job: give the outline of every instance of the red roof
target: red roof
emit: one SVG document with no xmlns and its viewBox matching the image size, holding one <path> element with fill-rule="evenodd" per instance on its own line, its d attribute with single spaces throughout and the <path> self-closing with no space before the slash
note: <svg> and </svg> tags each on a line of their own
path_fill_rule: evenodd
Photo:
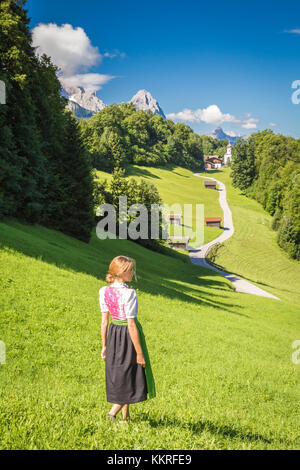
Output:
<svg viewBox="0 0 300 470">
<path fill-rule="evenodd" d="M 213 222 L 220 221 L 223 219 L 220 217 L 209 217 L 205 218 L 205 221 L 208 222 Z"/>
</svg>

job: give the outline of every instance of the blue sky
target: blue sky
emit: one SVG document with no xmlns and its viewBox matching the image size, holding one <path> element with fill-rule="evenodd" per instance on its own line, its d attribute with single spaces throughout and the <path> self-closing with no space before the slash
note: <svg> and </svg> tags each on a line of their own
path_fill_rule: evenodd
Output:
<svg viewBox="0 0 300 470">
<path fill-rule="evenodd" d="M 164 112 L 178 122 L 184 122 L 201 134 L 209 132 L 219 126 L 233 134 L 248 134 L 258 129 L 271 128 L 280 133 L 300 137 L 300 104 L 293 104 L 291 99 L 293 91 L 291 85 L 296 79 L 300 80 L 300 1 L 215 0 L 211 2 L 156 0 L 146 1 L 84 0 L 53 0 L 49 1 L 29 0 L 27 4 L 32 30 L 40 24 L 53 26 L 36 29 L 36 41 L 45 44 L 63 64 L 65 75 L 75 78 L 84 73 L 87 80 L 98 78 L 97 94 L 107 105 L 130 100 L 139 89 L 146 89 L 157 99 Z M 82 28 L 81 34 L 74 34 L 74 48 L 79 47 L 75 65 L 67 63 L 69 56 L 59 49 L 65 41 L 61 39 L 56 41 L 58 32 L 67 33 L 76 32 L 78 27 Z M 70 27 L 61 29 L 67 23 Z"/>
</svg>

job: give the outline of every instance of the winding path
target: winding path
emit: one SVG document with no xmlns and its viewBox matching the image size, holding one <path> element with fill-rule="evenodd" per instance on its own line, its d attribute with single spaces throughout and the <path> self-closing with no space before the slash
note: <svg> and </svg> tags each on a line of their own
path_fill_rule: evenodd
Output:
<svg viewBox="0 0 300 470">
<path fill-rule="evenodd" d="M 273 298 L 274 299 L 280 300 L 279 298 L 269 293 L 246 280 L 236 276 L 236 275 L 221 270 L 213 266 L 206 261 L 206 258 L 210 249 L 216 244 L 224 241 L 232 236 L 234 232 L 234 228 L 233 224 L 231 211 L 227 203 L 226 194 L 226 188 L 224 183 L 214 178 L 200 175 L 195 172 L 195 176 L 216 181 L 219 186 L 219 202 L 223 212 L 224 230 L 222 234 L 212 241 L 196 249 L 189 250 L 189 255 L 192 263 L 215 271 L 229 280 L 233 285 L 236 291 L 256 295 Z"/>
</svg>

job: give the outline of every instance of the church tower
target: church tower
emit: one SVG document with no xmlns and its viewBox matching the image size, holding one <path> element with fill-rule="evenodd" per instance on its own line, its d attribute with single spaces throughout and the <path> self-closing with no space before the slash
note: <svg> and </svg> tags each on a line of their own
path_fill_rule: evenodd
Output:
<svg viewBox="0 0 300 470">
<path fill-rule="evenodd" d="M 232 146 L 229 144 L 228 143 L 226 154 L 225 152 L 224 159 L 224 164 L 226 165 L 228 161 L 231 162 L 232 162 Z"/>
</svg>

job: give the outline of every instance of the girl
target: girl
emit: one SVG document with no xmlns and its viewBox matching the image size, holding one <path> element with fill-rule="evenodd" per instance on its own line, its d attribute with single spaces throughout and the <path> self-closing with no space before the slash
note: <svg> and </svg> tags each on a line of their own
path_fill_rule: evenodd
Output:
<svg viewBox="0 0 300 470">
<path fill-rule="evenodd" d="M 99 300 L 102 317 L 101 329 L 102 345 L 101 358 L 105 360 L 106 388 L 107 401 L 114 404 L 107 417 L 115 419 L 118 412 L 122 409 L 123 420 L 130 419 L 129 410 L 129 405 L 147 400 L 147 393 L 151 399 L 156 396 L 154 379 L 151 368 L 150 360 L 142 328 L 137 319 L 137 312 L 138 308 L 136 291 L 128 286 L 125 282 L 130 282 L 135 274 L 135 259 L 124 256 L 116 256 L 110 264 L 106 280 L 111 285 L 100 288 L 99 293 Z M 107 330 L 110 314 L 111 321 L 107 337 Z"/>
</svg>

